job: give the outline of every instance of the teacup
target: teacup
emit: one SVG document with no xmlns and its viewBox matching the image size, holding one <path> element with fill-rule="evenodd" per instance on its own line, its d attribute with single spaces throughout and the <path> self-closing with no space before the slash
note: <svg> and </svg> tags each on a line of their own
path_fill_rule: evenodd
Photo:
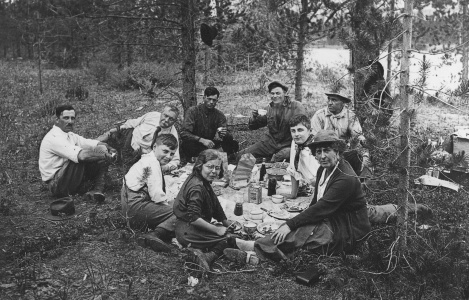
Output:
<svg viewBox="0 0 469 300">
<path fill-rule="evenodd" d="M 246 233 L 250 235 L 257 231 L 257 225 L 253 222 L 247 222 L 243 224 L 244 230 Z"/>
<path fill-rule="evenodd" d="M 263 211 L 259 209 L 255 209 L 250 211 L 250 216 L 252 220 L 262 220 L 263 218 Z"/>
<path fill-rule="evenodd" d="M 279 204 L 283 202 L 284 201 L 284 197 L 281 195 L 272 195 L 272 202 L 276 204 Z"/>
</svg>

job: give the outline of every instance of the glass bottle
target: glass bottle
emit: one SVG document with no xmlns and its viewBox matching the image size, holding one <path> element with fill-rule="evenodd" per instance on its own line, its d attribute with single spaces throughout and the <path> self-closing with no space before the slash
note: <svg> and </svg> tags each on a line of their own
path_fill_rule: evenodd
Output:
<svg viewBox="0 0 469 300">
<path fill-rule="evenodd" d="M 263 181 L 266 174 L 266 167 L 265 162 L 266 164 L 266 160 L 264 157 L 263 160 L 261 168 L 259 173 L 260 173 L 259 177 L 259 181 L 261 182 Z"/>
</svg>

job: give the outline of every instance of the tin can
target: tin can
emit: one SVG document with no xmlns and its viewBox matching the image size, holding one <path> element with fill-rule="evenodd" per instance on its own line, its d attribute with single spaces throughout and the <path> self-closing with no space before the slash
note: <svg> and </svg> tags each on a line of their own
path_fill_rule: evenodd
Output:
<svg viewBox="0 0 469 300">
<path fill-rule="evenodd" d="M 260 185 L 251 185 L 248 189 L 249 198 L 249 202 L 251 203 L 258 204 L 262 203 L 262 187 L 261 189 Z"/>
</svg>

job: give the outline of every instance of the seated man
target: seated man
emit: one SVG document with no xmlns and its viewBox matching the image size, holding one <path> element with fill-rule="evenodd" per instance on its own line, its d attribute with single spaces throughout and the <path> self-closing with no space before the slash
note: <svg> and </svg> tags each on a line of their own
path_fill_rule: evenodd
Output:
<svg viewBox="0 0 469 300">
<path fill-rule="evenodd" d="M 294 115 L 301 114 L 305 114 L 305 110 L 302 103 L 292 100 L 285 94 L 289 89 L 279 82 L 273 81 L 268 86 L 268 90 L 271 96 L 272 101 L 268 106 L 266 115 L 259 115 L 257 110 L 253 111 L 253 115 L 249 122 L 249 129 L 254 130 L 267 126 L 269 131 L 262 140 L 243 150 L 238 153 L 238 158 L 245 153 L 250 153 L 256 158 L 272 156 L 272 162 L 277 162 L 289 159 L 290 147 L 292 140 L 290 132 L 289 121 Z"/>
<path fill-rule="evenodd" d="M 319 167 L 319 164 L 314 155 L 307 145 L 312 141 L 311 126 L 309 118 L 306 115 L 300 114 L 292 117 L 289 122 L 290 129 L 293 140 L 291 144 L 290 157 L 290 163 L 287 169 L 287 174 L 291 175 L 292 188 L 291 195 L 286 196 L 293 199 L 297 197 L 299 188 L 301 184 L 310 186 L 314 186 L 316 179 L 316 174 Z"/>
<path fill-rule="evenodd" d="M 358 119 L 353 111 L 344 106 L 352 101 L 351 99 L 335 93 L 326 93 L 328 100 L 328 106 L 317 111 L 313 116 L 311 120 L 311 130 L 313 135 L 315 135 L 321 130 L 334 130 L 340 138 L 346 141 L 348 150 L 343 153 L 344 159 L 348 161 L 357 175 L 360 175 L 365 167 L 369 166 L 369 153 L 367 149 L 363 147 L 366 141 L 365 137 L 363 136 L 362 129 Z"/>
<path fill-rule="evenodd" d="M 121 125 L 108 131 L 99 137 L 98 140 L 105 142 L 112 140 L 121 145 L 123 149 L 131 149 L 135 154 L 137 160 L 141 154 L 151 153 L 151 145 L 155 131 L 160 132 L 157 134 L 173 134 L 178 141 L 178 134 L 174 125 L 177 120 L 179 113 L 178 108 L 172 105 L 166 105 L 162 113 L 156 112 L 157 111 L 150 112 L 136 119 L 130 119 Z M 172 160 L 161 168 L 164 173 L 176 169 L 180 162 L 180 158 L 179 151 L 177 150 Z"/>
<path fill-rule="evenodd" d="M 163 134 L 159 135 L 155 134 L 151 147 L 153 151 L 142 155 L 139 161 L 133 165 L 125 176 L 121 193 L 121 203 L 124 216 L 129 220 L 129 224 L 134 228 L 141 230 L 151 229 L 155 231 L 148 234 L 143 235 L 138 241 L 140 245 L 149 247 L 155 251 L 171 252 L 171 248 L 164 242 L 169 242 L 174 235 L 175 225 L 176 218 L 173 213 L 173 202 L 168 200 L 166 195 L 164 178 L 162 172 L 162 167 L 170 163 L 176 152 L 178 147 L 178 140 L 171 134 Z"/>
<path fill-rule="evenodd" d="M 186 159 L 190 159 L 199 155 L 203 150 L 222 147 L 223 151 L 229 155 L 238 151 L 239 147 L 238 142 L 234 140 L 232 135 L 227 132 L 227 121 L 225 115 L 219 110 L 215 108 L 219 98 L 219 91 L 214 87 L 207 87 L 204 92 L 203 103 L 188 109 L 185 116 L 181 132 L 182 143 L 181 147 Z"/>
<path fill-rule="evenodd" d="M 85 197 L 101 202 L 105 200 L 103 192 L 105 180 L 105 175 L 107 174 L 109 162 L 112 161 L 116 151 L 105 143 L 90 139 L 84 138 L 72 132 L 76 116 L 75 109 L 69 105 L 64 105 L 56 107 L 56 121 L 54 126 L 45 136 L 41 143 L 39 157 L 39 168 L 43 181 L 48 185 L 49 189 L 54 196 L 60 197 L 70 195 L 77 193 L 85 179 L 94 179 L 95 183 L 94 190 L 86 193 Z"/>
</svg>

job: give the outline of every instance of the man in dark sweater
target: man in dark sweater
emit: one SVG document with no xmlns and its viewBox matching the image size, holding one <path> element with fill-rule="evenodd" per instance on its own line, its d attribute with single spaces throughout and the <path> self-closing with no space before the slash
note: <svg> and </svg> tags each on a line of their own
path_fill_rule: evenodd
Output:
<svg viewBox="0 0 469 300">
<path fill-rule="evenodd" d="M 263 158 L 261 157 L 271 158 L 272 162 L 288 160 L 290 155 L 290 147 L 292 140 L 290 132 L 289 121 L 293 116 L 300 114 L 305 114 L 305 109 L 302 103 L 290 99 L 286 93 L 289 89 L 279 82 L 275 81 L 268 84 L 268 90 L 272 100 L 265 110 L 266 115 L 260 115 L 257 109 L 252 112 L 252 117 L 249 121 L 249 129 L 254 130 L 267 126 L 269 130 L 267 134 L 258 142 L 247 148 L 237 153 L 238 159 L 245 153 L 250 153 L 257 158 Z"/>
<path fill-rule="evenodd" d="M 185 116 L 184 121 L 180 135 L 182 139 L 182 151 L 187 159 L 198 156 L 201 151 L 208 149 L 213 149 L 221 147 L 228 155 L 237 152 L 239 148 L 239 144 L 227 130 L 227 121 L 225 115 L 219 110 L 215 108 L 219 99 L 220 92 L 214 87 L 207 87 L 204 92 L 203 103 L 188 109 Z"/>
</svg>

